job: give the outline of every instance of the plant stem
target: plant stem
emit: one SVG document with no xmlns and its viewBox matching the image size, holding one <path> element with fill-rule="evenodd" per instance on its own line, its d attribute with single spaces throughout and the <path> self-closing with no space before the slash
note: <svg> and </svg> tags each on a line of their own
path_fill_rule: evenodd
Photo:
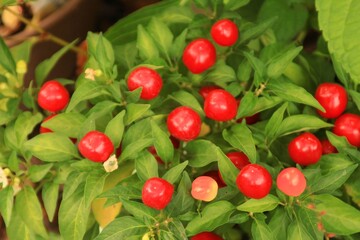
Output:
<svg viewBox="0 0 360 240">
<path fill-rule="evenodd" d="M 46 31 L 42 28 L 36 24 L 35 24 L 28 19 L 19 14 L 11 9 L 7 7 L 3 7 L 5 8 L 3 9 L 9 12 L 15 16 L 22 22 L 28 26 L 32 27 L 33 29 L 43 36 L 57 44 L 58 44 L 62 46 L 66 46 L 70 43 Z M 74 46 L 70 49 L 77 53 L 84 55 L 87 55 L 86 51 L 85 51 L 78 47 Z"/>
</svg>

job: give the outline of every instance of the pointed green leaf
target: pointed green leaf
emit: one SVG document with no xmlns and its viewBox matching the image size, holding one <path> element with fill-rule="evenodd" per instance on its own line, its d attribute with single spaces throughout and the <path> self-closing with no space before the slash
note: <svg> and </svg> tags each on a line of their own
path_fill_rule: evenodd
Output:
<svg viewBox="0 0 360 240">
<path fill-rule="evenodd" d="M 142 181 L 145 181 L 153 177 L 158 177 L 158 164 L 156 160 L 152 154 L 148 151 L 142 151 L 136 159 L 135 162 L 135 166 L 136 172 L 139 177 Z"/>
<path fill-rule="evenodd" d="M 164 179 L 173 184 L 178 180 L 187 166 L 188 165 L 188 161 L 185 161 L 179 164 L 174 167 L 173 167 L 165 173 L 162 177 Z"/>
<path fill-rule="evenodd" d="M 42 191 L 42 197 L 44 204 L 44 206 L 50 222 L 52 222 L 54 218 L 56 212 L 58 200 L 59 192 L 59 184 L 48 182 L 44 184 Z"/>
<path fill-rule="evenodd" d="M 58 114 L 54 117 L 42 123 L 42 127 L 48 128 L 55 132 L 64 134 L 65 135 L 69 137 L 75 138 L 78 137 L 79 131 L 84 122 L 86 118 L 81 114 L 79 113 L 72 112 L 70 113 L 60 113 Z"/>
<path fill-rule="evenodd" d="M 161 159 L 162 161 L 166 162 L 170 162 L 173 160 L 174 152 L 174 147 L 167 133 L 160 128 L 154 121 L 151 121 L 152 133 L 154 140 L 154 144 L 157 154 Z"/>
<path fill-rule="evenodd" d="M 3 188 L 0 192 L 0 212 L 3 219 L 8 228 L 11 220 L 13 208 L 13 198 L 14 200 L 13 194 L 13 190 L 12 186 L 7 186 L 9 187 Z"/>
<path fill-rule="evenodd" d="M 137 39 L 136 46 L 139 51 L 141 58 L 146 60 L 149 59 L 153 59 L 158 57 L 159 56 L 159 52 L 156 45 L 154 41 L 150 35 L 145 28 L 141 25 L 140 24 L 137 28 Z"/>
<path fill-rule="evenodd" d="M 237 207 L 238 210 L 243 211 L 250 212 L 259 213 L 267 211 L 270 211 L 276 208 L 278 205 L 280 201 L 278 198 L 273 195 L 270 194 L 265 197 L 261 199 L 250 199 L 245 202 Z"/>
<path fill-rule="evenodd" d="M 124 120 L 125 112 L 124 110 L 119 113 L 111 120 L 109 122 L 107 126 L 106 125 L 105 133 L 111 140 L 116 147 L 120 145 L 123 135 L 125 126 L 124 124 Z"/>
</svg>

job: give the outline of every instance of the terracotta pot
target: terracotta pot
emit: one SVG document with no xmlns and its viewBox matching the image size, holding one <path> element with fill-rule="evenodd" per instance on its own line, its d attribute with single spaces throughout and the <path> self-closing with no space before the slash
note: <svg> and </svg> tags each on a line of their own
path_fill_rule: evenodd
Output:
<svg viewBox="0 0 360 240">
<path fill-rule="evenodd" d="M 41 21 L 39 25 L 48 32 L 65 40 L 70 42 L 76 39 L 83 40 L 86 36 L 87 32 L 93 30 L 98 19 L 98 11 L 100 7 L 101 0 L 68 0 L 68 2 L 45 18 Z M 25 77 L 25 86 L 28 86 L 29 82 L 34 79 L 34 71 L 37 65 L 42 61 L 50 57 L 54 53 L 62 47 L 48 40 L 42 40 L 34 44 L 31 54 L 28 68 L 28 72 Z M 70 52 L 63 56 L 51 73 L 49 74 L 48 79 L 52 79 L 57 77 L 70 78 L 74 76 L 76 65 L 76 55 L 74 52 Z M 38 34 L 35 30 L 29 27 L 24 30 L 4 40 L 11 48 L 32 36 L 37 36 Z"/>
</svg>

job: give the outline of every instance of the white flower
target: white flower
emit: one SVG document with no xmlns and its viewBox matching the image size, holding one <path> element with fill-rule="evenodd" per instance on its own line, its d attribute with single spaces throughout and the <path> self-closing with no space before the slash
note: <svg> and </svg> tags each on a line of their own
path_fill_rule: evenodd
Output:
<svg viewBox="0 0 360 240">
<path fill-rule="evenodd" d="M 2 168 L 0 168 L 0 187 L 5 188 L 7 185 L 8 187 L 8 179 L 6 174 Z"/>
<path fill-rule="evenodd" d="M 115 154 L 111 156 L 110 155 L 109 159 L 104 162 L 103 165 L 106 172 L 110 172 L 115 171 L 118 167 L 118 162 L 116 157 Z"/>
</svg>

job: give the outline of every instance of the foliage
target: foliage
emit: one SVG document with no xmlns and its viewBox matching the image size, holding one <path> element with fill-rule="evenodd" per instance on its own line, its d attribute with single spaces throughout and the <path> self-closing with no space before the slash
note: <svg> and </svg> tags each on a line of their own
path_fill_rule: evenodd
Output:
<svg viewBox="0 0 360 240">
<path fill-rule="evenodd" d="M 87 37 L 88 57 L 83 73 L 73 80 L 58 78 L 59 82 L 73 90 L 70 101 L 66 109 L 44 123 L 43 119 L 51 114 L 38 107 L 37 98 L 40 87 L 57 61 L 74 43 L 70 44 L 36 67 L 36 76 L 27 89 L 23 85 L 31 44 L 26 42 L 10 50 L 0 38 L 0 178 L 2 185 L 0 192 L 0 212 L 10 239 L 105 239 L 185 239 L 205 231 L 215 232 L 224 239 L 234 240 L 248 237 L 252 239 L 322 239 L 335 235 L 340 239 L 358 239 L 360 232 L 359 149 L 331 131 L 335 120 L 321 118 L 316 112 L 324 109 L 314 97 L 316 87 L 322 82 L 338 82 L 344 86 L 349 96 L 346 112 L 360 115 L 360 66 L 359 21 L 360 1 L 290 0 L 168 0 L 144 8 L 120 20 L 105 33 L 89 33 Z M 211 40 L 210 29 L 215 20 L 230 18 L 239 26 L 240 36 L 236 44 L 230 47 L 216 46 L 217 56 L 216 64 L 201 74 L 191 74 L 182 62 L 183 50 L 191 40 L 201 37 Z M 260 199 L 247 198 L 237 189 L 236 181 L 239 171 L 225 154 L 232 151 L 243 151 L 251 162 L 265 167 L 272 176 L 273 184 L 269 195 Z M 303 132 L 311 132 L 321 139 L 329 139 L 339 152 L 322 156 L 318 163 L 307 166 L 296 165 L 289 157 L 287 147 L 291 140 Z M 102 132 L 109 137 L 117 154 L 118 170 L 108 173 L 105 164 L 96 163 L 82 157 L 76 145 L 84 135 L 93 129 Z M 201 134 L 197 139 L 186 142 L 181 141 L 179 148 L 172 143 L 166 123 L 167 115 L 178 106 L 188 106 L 198 113 L 203 122 Z M 203 108 L 204 100 L 199 93 L 200 87 L 214 85 L 229 91 L 239 102 L 236 119 L 220 122 L 207 118 Z M 145 66 L 157 71 L 163 79 L 163 87 L 159 96 L 151 100 L 140 99 L 141 89 L 129 92 L 126 81 L 130 72 L 137 66 Z M 162 211 L 143 205 L 141 192 L 145 181 L 153 177 L 161 177 L 175 186 L 171 202 Z M 196 201 L 191 195 L 191 184 L 194 179 L 211 171 L 219 171 L 227 186 L 219 188 L 217 197 L 209 202 Z M 287 196 L 276 187 L 276 175 L 286 167 L 296 167 L 304 173 L 307 181 L 307 189 L 298 197 Z M 108 225 L 100 228 L 94 216 L 91 204 L 94 199 L 107 199 L 105 206 L 122 203 L 122 209 Z M 45 220 L 59 224 L 59 233 L 48 232 L 44 224 Z M 313 31 L 319 33 L 318 41 L 309 47 L 306 36 Z M 260 114 L 260 120 L 254 124 L 247 123 L 245 119 L 255 114 Z M 53 132 L 39 135 L 39 124 Z M 149 147 L 155 147 L 156 153 L 149 153 Z M 2 1 L 3 6 L 14 1 Z"/>
</svg>

